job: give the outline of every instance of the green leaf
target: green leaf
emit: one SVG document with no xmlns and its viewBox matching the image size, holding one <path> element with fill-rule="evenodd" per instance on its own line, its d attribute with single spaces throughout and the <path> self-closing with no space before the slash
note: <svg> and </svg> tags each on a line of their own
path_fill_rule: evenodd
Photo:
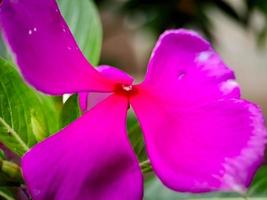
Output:
<svg viewBox="0 0 267 200">
<path fill-rule="evenodd" d="M 0 200 L 16 200 L 16 198 L 14 194 L 14 191 L 11 191 L 10 188 L 2 187 L 0 187 Z"/>
<path fill-rule="evenodd" d="M 254 178 L 253 182 L 249 189 L 248 194 L 250 196 L 262 196 L 267 197 L 267 166 L 265 165 L 258 170 L 258 171 L 255 177 Z"/>
<path fill-rule="evenodd" d="M 92 0 L 80 0 L 76 1 L 70 0 L 57 0 L 61 11 L 75 38 L 79 46 L 84 54 L 91 63 L 95 65 L 98 64 L 99 59 L 100 55 L 102 40 L 102 29 L 100 19 L 95 5 Z"/>
<path fill-rule="evenodd" d="M 132 146 L 137 156 L 139 161 L 142 162 L 148 159 L 146 154 L 144 142 L 143 138 L 143 134 L 139 124 L 136 118 L 133 113 L 134 112 L 130 112 L 128 115 L 127 122 L 128 132 L 128 136 Z"/>
<path fill-rule="evenodd" d="M 23 182 L 22 174 L 21 173 L 21 169 L 19 165 L 13 162 L 6 160 L 4 160 L 0 159 L 0 186 L 20 186 Z"/>
<path fill-rule="evenodd" d="M 78 96 L 77 94 L 70 96 L 66 102 L 64 104 L 61 113 L 60 117 L 61 127 L 64 127 L 69 124 L 76 119 L 81 115 L 81 111 L 79 107 Z"/>
<path fill-rule="evenodd" d="M 27 86 L 14 67 L 10 62 L 0 59 L 0 142 L 1 142 L 12 151 L 22 156 L 30 147 L 48 136 L 58 130 L 58 118 L 53 100 L 51 97 L 47 97 L 38 93 L 33 89 Z"/>
<path fill-rule="evenodd" d="M 6 158 L 5 153 L 1 148 L 0 151 L 0 160 L 3 159 L 5 159 Z"/>
<path fill-rule="evenodd" d="M 10 59 L 10 56 L 6 46 L 3 39 L 2 34 L 0 37 L 0 56 L 6 59 Z"/>
</svg>

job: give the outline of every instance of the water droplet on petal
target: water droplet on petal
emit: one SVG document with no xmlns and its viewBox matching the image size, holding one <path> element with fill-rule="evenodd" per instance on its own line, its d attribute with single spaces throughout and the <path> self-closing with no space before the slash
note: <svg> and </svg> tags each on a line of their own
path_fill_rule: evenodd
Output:
<svg viewBox="0 0 267 200">
<path fill-rule="evenodd" d="M 35 26 L 33 29 L 29 29 L 28 34 L 31 35 L 34 33 L 32 32 L 37 32 L 37 28 Z"/>
</svg>

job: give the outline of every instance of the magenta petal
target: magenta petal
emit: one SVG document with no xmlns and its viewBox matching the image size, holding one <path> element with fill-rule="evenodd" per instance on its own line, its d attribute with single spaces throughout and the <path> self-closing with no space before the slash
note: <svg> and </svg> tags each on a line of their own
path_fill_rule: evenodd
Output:
<svg viewBox="0 0 267 200">
<path fill-rule="evenodd" d="M 86 112 L 87 111 L 88 99 L 88 93 L 86 92 L 83 92 L 79 93 L 79 102 L 80 108 L 82 112 Z"/>
<path fill-rule="evenodd" d="M 85 93 L 79 93 L 79 101 L 80 107 L 82 112 L 85 112 L 91 109 L 99 103 L 101 102 L 110 96 L 111 96 L 112 93 L 101 93 L 93 92 L 87 93 L 83 92 Z"/>
<path fill-rule="evenodd" d="M 264 149 L 267 135 L 262 114 L 257 106 L 240 99 L 240 92 L 233 73 L 223 62 L 211 47 L 208 42 L 195 33 L 187 30 L 172 30 L 164 33 L 160 38 L 152 54 L 145 81 L 135 88 L 136 94 L 131 96 L 130 102 L 137 115 L 144 133 L 145 141 L 149 158 L 156 173 L 165 185 L 177 191 L 198 192 L 205 192 L 217 190 L 231 190 L 243 192 L 250 182 L 257 168 L 263 160 Z"/>
<path fill-rule="evenodd" d="M 95 69 L 97 69 L 101 74 L 107 78 L 112 80 L 117 83 L 128 85 L 130 85 L 132 84 L 134 80 L 133 77 L 132 77 L 125 72 L 115 67 L 110 66 L 106 65 L 101 65 Z"/>
<path fill-rule="evenodd" d="M 22 162 L 23 175 L 34 200 L 116 200 L 120 199 L 135 200 L 141 200 L 143 187 L 142 176 L 137 159 L 128 141 L 126 130 L 126 115 L 128 107 L 128 103 L 127 99 L 121 96 L 111 96 L 80 118 L 57 134 L 38 144 L 34 147 L 23 157 Z M 114 112 L 116 116 L 114 119 Z"/>
<path fill-rule="evenodd" d="M 14 54 L 14 57 L 24 76 L 33 86 L 42 91 L 51 94 L 56 94 L 71 93 L 81 91 L 109 91 L 113 89 L 113 85 L 98 73 L 87 61 L 79 49 L 67 25 L 62 17 L 56 4 L 55 0 L 21 0 L 17 1 L 9 0 L 4 0 L 0 6 L 0 22 L 3 33 Z"/>
<path fill-rule="evenodd" d="M 226 97 L 231 97 L 239 98 L 240 94 L 239 87 L 235 80 L 233 72 L 223 62 L 217 53 L 212 48 L 208 42 L 195 33 L 191 31 L 181 29 L 167 31 L 162 35 L 157 43 L 153 52 L 149 63 L 147 75 L 143 85 L 149 85 L 150 89 L 154 89 L 156 91 L 161 91 L 162 95 L 172 99 L 176 102 L 181 106 L 195 105 L 211 101 L 215 98 Z M 173 94 L 174 90 L 176 94 L 174 98 Z"/>
<path fill-rule="evenodd" d="M 147 151 L 153 167 L 156 173 L 164 184 L 173 189 L 178 191 L 197 192 L 205 192 L 217 190 L 232 190 L 240 192 L 244 192 L 256 170 L 263 160 L 264 152 L 264 147 L 266 143 L 266 130 L 264 126 L 263 117 L 258 107 L 242 100 L 236 99 L 221 99 L 212 103 L 198 106 L 184 108 L 174 104 L 170 104 L 171 100 L 164 98 L 160 98 L 146 90 L 139 87 L 139 94 L 132 97 L 130 101 L 135 111 L 143 129 Z"/>
<path fill-rule="evenodd" d="M 116 83 L 118 83 L 121 85 L 130 85 L 133 83 L 134 79 L 126 73 L 114 67 L 106 65 L 102 65 L 96 68 L 104 77 L 105 77 Z M 89 92 L 91 93 L 85 92 L 81 92 L 83 93 L 79 93 L 79 97 L 80 107 L 83 112 L 84 112 L 91 109 L 92 108 L 100 102 L 107 98 L 107 97 L 111 95 L 110 91 L 105 93 L 101 92 Z M 116 85 L 114 89 L 115 91 L 116 89 Z"/>
</svg>

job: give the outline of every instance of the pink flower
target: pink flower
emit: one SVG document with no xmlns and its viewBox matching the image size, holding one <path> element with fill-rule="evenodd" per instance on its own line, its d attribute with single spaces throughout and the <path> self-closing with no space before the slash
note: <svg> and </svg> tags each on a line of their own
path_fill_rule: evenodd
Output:
<svg viewBox="0 0 267 200">
<path fill-rule="evenodd" d="M 249 184 L 256 170 L 263 160 L 264 146 L 266 142 L 266 130 L 263 124 L 263 117 L 258 107 L 240 98 L 240 91 L 233 72 L 224 63 L 208 42 L 192 31 L 184 30 L 167 30 L 160 38 L 152 54 L 145 79 L 141 84 L 133 85 L 133 78 L 113 67 L 103 66 L 96 70 L 86 60 L 79 49 L 62 17 L 54 0 L 4 0 L 0 10 L 0 21 L 4 35 L 14 53 L 18 65 L 26 80 L 39 90 L 48 94 L 59 95 L 66 93 L 81 93 L 81 102 L 85 110 L 90 108 L 83 116 L 59 132 L 33 147 L 22 159 L 23 175 L 34 200 L 115 200 L 119 199 L 136 200 L 142 199 L 143 189 L 143 180 L 137 159 L 128 141 L 126 127 L 126 116 L 129 103 L 133 107 L 143 130 L 147 152 L 154 171 L 163 183 L 172 190 L 191 192 L 225 191 L 229 190 L 244 191 Z"/>
</svg>

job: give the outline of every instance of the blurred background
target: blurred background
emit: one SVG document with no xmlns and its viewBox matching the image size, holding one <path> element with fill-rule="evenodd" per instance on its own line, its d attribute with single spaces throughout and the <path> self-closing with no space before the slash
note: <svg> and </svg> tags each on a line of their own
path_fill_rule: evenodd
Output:
<svg viewBox="0 0 267 200">
<path fill-rule="evenodd" d="M 242 87 L 242 96 L 260 104 L 267 117 L 267 20 L 267 0 L 95 0 L 101 15 L 104 36 L 100 63 L 107 63 L 118 67 L 126 71 L 139 80 L 143 79 L 148 61 L 153 47 L 160 33 L 167 29 L 182 27 L 196 30 L 211 41 L 214 47 L 223 58 L 226 63 L 236 72 L 237 79 Z"/>
</svg>

